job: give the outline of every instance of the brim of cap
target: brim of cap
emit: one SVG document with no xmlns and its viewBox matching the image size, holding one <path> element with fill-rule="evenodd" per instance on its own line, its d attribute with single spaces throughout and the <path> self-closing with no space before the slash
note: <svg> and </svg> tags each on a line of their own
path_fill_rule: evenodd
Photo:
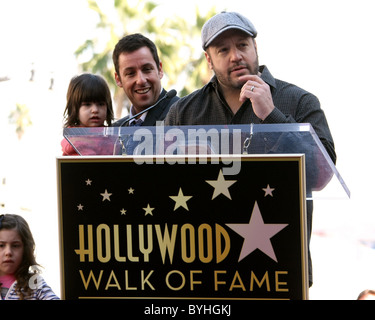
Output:
<svg viewBox="0 0 375 320">
<path fill-rule="evenodd" d="M 246 29 L 239 26 L 229 26 L 224 28 L 218 32 L 202 46 L 205 51 L 207 47 L 220 35 L 224 32 L 228 30 L 235 29 L 245 32 L 247 34 L 252 37 L 257 37 L 253 35 L 255 34 L 247 30 Z"/>
</svg>

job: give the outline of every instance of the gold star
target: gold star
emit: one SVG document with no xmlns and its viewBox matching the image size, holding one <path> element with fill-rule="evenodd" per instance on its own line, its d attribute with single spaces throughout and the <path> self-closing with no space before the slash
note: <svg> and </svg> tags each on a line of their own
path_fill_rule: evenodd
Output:
<svg viewBox="0 0 375 320">
<path fill-rule="evenodd" d="M 134 194 L 134 190 L 131 186 L 128 190 L 129 194 Z"/>
<path fill-rule="evenodd" d="M 149 204 L 148 203 L 146 208 L 143 208 L 144 211 L 145 209 L 145 216 L 149 214 L 152 215 L 153 215 L 152 212 L 155 208 L 151 208 Z"/>
<path fill-rule="evenodd" d="M 175 204 L 174 211 L 181 206 L 187 210 L 188 212 L 189 210 L 186 202 L 191 198 L 193 197 L 191 196 L 184 196 L 181 187 L 177 196 L 170 196 L 171 199 L 175 201 Z"/>
<path fill-rule="evenodd" d="M 110 201 L 110 197 L 112 194 L 113 193 L 108 193 L 107 189 L 106 188 L 104 193 L 101 193 L 101 194 L 103 197 L 102 201 L 108 200 L 109 201 Z"/>
<path fill-rule="evenodd" d="M 121 213 L 121 215 L 126 215 L 126 211 L 123 207 L 120 211 Z"/>
<path fill-rule="evenodd" d="M 220 171 L 217 180 L 206 180 L 207 184 L 208 183 L 215 188 L 214 191 L 212 198 L 212 200 L 218 196 L 218 195 L 223 194 L 228 198 L 231 199 L 231 197 L 228 188 L 237 181 L 235 180 L 225 180 L 221 169 Z"/>
</svg>

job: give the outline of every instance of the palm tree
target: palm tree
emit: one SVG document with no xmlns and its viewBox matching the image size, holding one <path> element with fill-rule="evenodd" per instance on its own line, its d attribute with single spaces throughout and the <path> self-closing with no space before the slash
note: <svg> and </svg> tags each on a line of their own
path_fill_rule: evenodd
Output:
<svg viewBox="0 0 375 320">
<path fill-rule="evenodd" d="M 114 100 L 116 107 L 116 118 L 120 118 L 123 107 L 130 108 L 129 102 L 121 88 L 117 87 L 114 77 L 114 67 L 112 61 L 112 55 L 113 49 L 120 38 L 127 34 L 136 33 L 141 33 L 150 38 L 157 45 L 165 76 L 164 80 L 166 88 L 184 83 L 178 95 L 182 96 L 199 87 L 209 79 L 210 72 L 199 44 L 195 45 L 200 38 L 200 33 L 203 23 L 215 13 L 214 9 L 210 10 L 206 16 L 201 16 L 196 8 L 196 25 L 190 26 L 182 17 L 176 16 L 160 21 L 155 13 L 157 6 L 154 2 L 139 0 L 130 4 L 128 0 L 114 0 L 115 15 L 103 11 L 95 0 L 88 0 L 89 8 L 98 13 L 99 21 L 97 28 L 106 32 L 97 32 L 102 36 L 94 39 L 88 39 L 76 50 L 75 55 L 80 56 L 89 51 L 92 57 L 87 61 L 81 64 L 83 71 L 99 73 L 106 79 L 114 93 Z M 106 43 L 103 45 L 103 38 Z"/>
</svg>

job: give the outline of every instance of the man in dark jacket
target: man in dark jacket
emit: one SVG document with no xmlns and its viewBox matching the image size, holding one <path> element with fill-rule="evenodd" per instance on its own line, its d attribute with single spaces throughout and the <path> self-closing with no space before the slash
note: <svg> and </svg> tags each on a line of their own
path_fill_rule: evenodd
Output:
<svg viewBox="0 0 375 320">
<path fill-rule="evenodd" d="M 117 85 L 122 88 L 132 104 L 129 115 L 113 123 L 112 126 L 125 126 L 132 125 L 155 126 L 157 121 L 161 121 L 165 119 L 171 105 L 180 98 L 173 96 L 165 98 L 156 106 L 136 117 L 132 119 L 134 116 L 155 104 L 167 94 L 166 90 L 162 88 L 161 81 L 163 74 L 162 64 L 158 57 L 156 45 L 146 37 L 140 34 L 132 34 L 121 38 L 116 45 L 113 54 L 113 61 L 115 68 L 115 77 Z"/>
<path fill-rule="evenodd" d="M 177 101 L 171 108 L 165 121 L 166 126 L 244 124 L 310 123 L 334 163 L 336 162 L 336 156 L 333 139 L 324 113 L 316 96 L 297 86 L 274 78 L 266 66 L 259 66 L 257 47 L 255 39 L 257 32 L 253 24 L 245 17 L 235 12 L 223 12 L 216 15 L 206 22 L 202 29 L 202 46 L 209 66 L 215 73 L 211 81 L 201 88 Z M 311 236 L 313 203 L 310 199 L 307 203 L 307 237 L 309 242 Z M 312 267 L 309 250 L 309 277 L 310 287 L 312 284 Z"/>
</svg>

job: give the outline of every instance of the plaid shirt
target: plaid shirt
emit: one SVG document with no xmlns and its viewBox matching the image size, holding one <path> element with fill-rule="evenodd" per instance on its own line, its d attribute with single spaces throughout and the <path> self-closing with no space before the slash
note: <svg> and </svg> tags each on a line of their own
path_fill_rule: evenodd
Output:
<svg viewBox="0 0 375 320">
<path fill-rule="evenodd" d="M 336 162 L 336 156 L 333 141 L 325 115 L 316 96 L 292 84 L 274 78 L 265 65 L 261 66 L 260 70 L 262 74 L 261 77 L 270 87 L 275 108 L 265 120 L 261 121 L 255 114 L 252 108 L 250 100 L 245 101 L 239 110 L 234 114 L 228 105 L 220 92 L 218 82 L 215 75 L 210 82 L 200 89 L 178 100 L 171 108 L 166 118 L 165 122 L 165 126 L 200 125 L 248 124 L 251 123 L 257 124 L 290 123 L 310 123 L 316 132 L 331 158 L 334 163 Z"/>
</svg>

